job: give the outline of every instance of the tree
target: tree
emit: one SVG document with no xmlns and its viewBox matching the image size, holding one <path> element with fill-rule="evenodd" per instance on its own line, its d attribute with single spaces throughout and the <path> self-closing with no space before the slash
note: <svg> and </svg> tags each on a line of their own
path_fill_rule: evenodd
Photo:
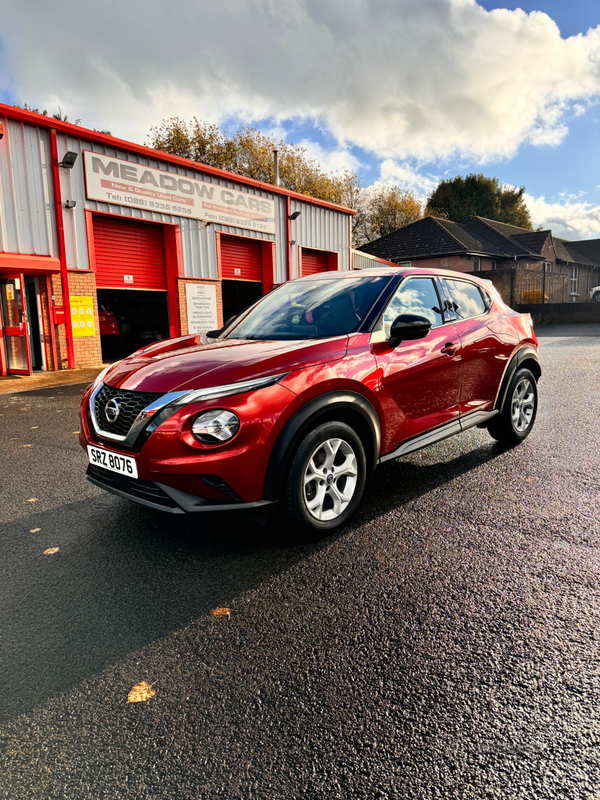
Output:
<svg viewBox="0 0 600 800">
<path fill-rule="evenodd" d="M 359 177 L 348 170 L 338 174 L 326 173 L 315 160 L 309 157 L 305 148 L 293 145 L 263 134 L 257 129 L 246 126 L 233 133 L 222 131 L 216 126 L 194 118 L 188 123 L 178 118 L 163 120 L 162 126 L 152 128 L 147 146 L 267 183 L 275 183 L 274 160 L 273 150 L 278 150 L 280 185 L 287 189 L 333 203 L 343 205 L 359 191 Z"/>
<path fill-rule="evenodd" d="M 480 216 L 485 218 L 519 226 L 531 230 L 532 226 L 529 212 L 523 199 L 525 188 L 501 187 L 497 178 L 488 178 L 481 174 L 471 173 L 465 177 L 459 176 L 441 182 L 428 199 L 426 211 L 433 214 L 433 210 L 446 213 L 447 218 L 455 222 L 464 222 L 474 216 Z"/>
<path fill-rule="evenodd" d="M 393 232 L 422 218 L 423 214 L 423 207 L 421 202 L 412 191 L 404 191 L 398 185 L 371 187 L 367 192 L 365 203 L 365 231 L 366 241 L 371 241 Z"/>
<path fill-rule="evenodd" d="M 39 114 L 44 116 L 48 116 L 48 112 L 47 109 L 40 111 L 40 109 L 32 106 L 25 102 L 23 105 L 15 104 L 14 108 L 21 108 L 30 112 Z M 61 121 L 68 122 L 68 118 L 67 115 L 62 113 L 60 106 L 59 106 L 57 111 L 51 115 L 52 118 Z M 81 119 L 77 119 L 71 124 L 80 125 L 81 123 Z M 108 131 L 100 131 L 102 132 L 109 133 Z"/>
</svg>

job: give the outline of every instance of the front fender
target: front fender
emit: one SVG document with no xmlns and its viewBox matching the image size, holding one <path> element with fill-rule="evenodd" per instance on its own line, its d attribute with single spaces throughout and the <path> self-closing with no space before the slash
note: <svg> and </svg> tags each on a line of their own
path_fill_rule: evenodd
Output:
<svg viewBox="0 0 600 800">
<path fill-rule="evenodd" d="M 379 420 L 375 409 L 363 395 L 347 391 L 339 392 L 333 391 L 312 399 L 296 412 L 280 433 L 271 453 L 266 473 L 263 497 L 268 500 L 276 500 L 280 497 L 281 487 L 291 456 L 307 433 L 318 424 L 329 419 L 337 419 L 351 423 L 354 420 L 361 438 L 368 437 L 366 450 L 370 450 L 372 469 L 377 465 L 381 443 L 381 434 Z"/>
</svg>

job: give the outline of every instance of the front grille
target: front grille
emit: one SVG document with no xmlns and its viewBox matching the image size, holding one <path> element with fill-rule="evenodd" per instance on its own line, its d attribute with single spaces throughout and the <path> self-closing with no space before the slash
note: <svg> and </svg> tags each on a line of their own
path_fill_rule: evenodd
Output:
<svg viewBox="0 0 600 800">
<path fill-rule="evenodd" d="M 93 465 L 89 465 L 87 473 L 96 482 L 101 484 L 106 490 L 116 489 L 134 499 L 144 500 L 163 507 L 166 509 L 179 510 L 178 505 L 156 484 L 152 482 L 128 477 Z"/>
<path fill-rule="evenodd" d="M 161 397 L 160 393 L 137 392 L 118 389 L 104 384 L 97 394 L 94 400 L 94 412 L 99 430 L 114 435 L 125 437 L 141 411 Z M 106 404 L 112 399 L 117 400 L 119 407 L 119 414 L 114 422 L 110 422 L 105 411 Z"/>
</svg>

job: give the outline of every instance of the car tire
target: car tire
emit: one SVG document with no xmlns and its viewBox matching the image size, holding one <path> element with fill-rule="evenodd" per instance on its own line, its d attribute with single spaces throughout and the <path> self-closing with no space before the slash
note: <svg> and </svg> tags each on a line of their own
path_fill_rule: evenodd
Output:
<svg viewBox="0 0 600 800">
<path fill-rule="evenodd" d="M 312 430 L 299 445 L 293 457 L 284 491 L 284 506 L 287 517 L 303 533 L 315 537 L 326 535 L 343 526 L 357 508 L 363 493 L 366 476 L 366 457 L 361 439 L 349 425 L 341 422 L 331 421 L 322 424 Z"/>
<path fill-rule="evenodd" d="M 600 291 L 596 291 L 593 296 L 593 300 L 599 303 L 600 303 Z"/>
<path fill-rule="evenodd" d="M 488 433 L 501 444 L 508 446 L 515 446 L 524 440 L 532 430 L 537 415 L 538 397 L 536 379 L 530 370 L 523 368 L 516 371 L 510 382 L 503 406 L 499 414 L 488 424 Z"/>
</svg>

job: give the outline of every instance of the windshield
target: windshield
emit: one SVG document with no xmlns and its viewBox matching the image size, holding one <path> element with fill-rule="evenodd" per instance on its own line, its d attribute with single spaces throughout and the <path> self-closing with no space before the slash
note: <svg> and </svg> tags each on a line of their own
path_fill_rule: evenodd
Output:
<svg viewBox="0 0 600 800">
<path fill-rule="evenodd" d="M 390 281 L 390 277 L 358 277 L 354 279 L 308 280 L 294 281 L 284 284 L 264 297 L 245 314 L 242 319 L 225 333 L 224 338 L 241 339 L 297 340 L 329 337 L 348 334 L 358 329 L 385 286 Z"/>
</svg>

